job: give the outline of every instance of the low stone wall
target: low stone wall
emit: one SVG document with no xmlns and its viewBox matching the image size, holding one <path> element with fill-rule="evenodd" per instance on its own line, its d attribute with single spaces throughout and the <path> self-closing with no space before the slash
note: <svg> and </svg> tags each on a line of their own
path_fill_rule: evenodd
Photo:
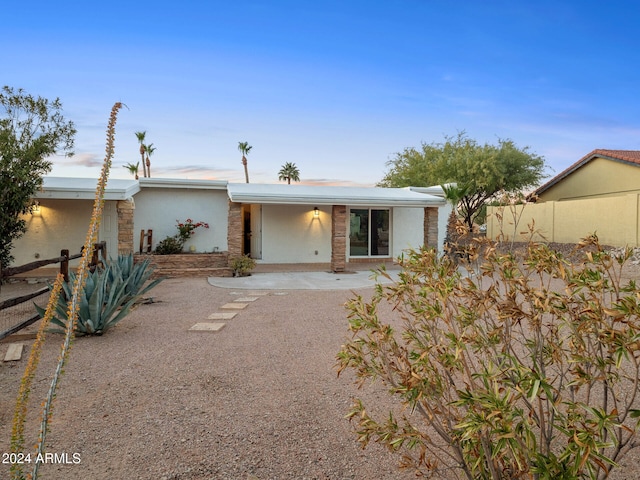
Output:
<svg viewBox="0 0 640 480">
<path fill-rule="evenodd" d="M 178 277 L 219 276 L 221 277 L 232 276 L 232 272 L 228 265 L 228 252 L 220 253 L 190 253 L 167 255 L 135 255 L 136 259 L 151 258 L 151 263 L 157 267 L 155 276 Z"/>
</svg>

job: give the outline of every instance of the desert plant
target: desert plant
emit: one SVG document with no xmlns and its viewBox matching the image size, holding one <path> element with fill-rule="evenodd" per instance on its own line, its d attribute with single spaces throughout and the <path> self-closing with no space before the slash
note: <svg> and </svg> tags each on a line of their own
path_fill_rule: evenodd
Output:
<svg viewBox="0 0 640 480">
<path fill-rule="evenodd" d="M 114 153 L 115 127 L 118 112 L 122 107 L 121 103 L 117 101 L 112 108 L 107 132 L 106 153 L 100 176 L 97 183 L 95 200 L 81 259 L 73 285 L 70 289 L 71 293 L 68 304 L 68 309 L 65 313 L 67 320 L 64 330 L 64 339 L 48 391 L 42 404 L 42 412 L 38 440 L 35 446 L 36 452 L 35 459 L 31 473 L 25 476 L 22 464 L 14 464 L 11 468 L 12 478 L 21 480 L 25 478 L 37 479 L 40 466 L 44 463 L 42 459 L 48 430 L 48 424 L 52 414 L 53 403 L 64 366 L 69 356 L 70 347 L 74 336 L 76 323 L 80 306 L 82 286 L 89 271 L 89 266 L 91 247 L 96 241 L 104 203 L 104 194 Z M 28 397 L 28 393 L 42 343 L 37 340 L 32 349 L 27 369 L 23 377 L 14 417 L 12 441 L 12 453 L 22 453 L 23 440 L 22 435 L 26 418 L 22 413 Z M 43 333 L 47 323 L 55 314 L 60 297 L 62 276 L 58 274 L 43 320 L 38 336 Z"/>
<path fill-rule="evenodd" d="M 234 276 L 246 276 L 255 268 L 256 264 L 254 259 L 247 255 L 244 255 L 235 257 L 230 260 L 230 267 L 232 270 Z"/>
<path fill-rule="evenodd" d="M 128 295 L 126 289 L 128 282 L 123 280 L 121 276 L 111 274 L 112 266 L 108 266 L 104 269 L 98 269 L 87 275 L 85 285 L 79 300 L 79 309 L 77 322 L 75 328 L 76 334 L 87 335 L 101 335 L 115 325 L 127 315 L 138 297 Z M 73 284 L 76 280 L 76 274 L 69 273 L 70 281 L 63 284 L 63 289 L 65 296 L 60 296 L 56 308 L 56 315 L 52 318 L 51 323 L 61 328 L 52 331 L 64 331 L 68 322 L 68 308 L 66 298 L 70 298 Z M 45 313 L 44 309 L 36 305 L 36 309 L 42 318 Z M 113 276 L 113 281 L 109 280 Z"/>
<path fill-rule="evenodd" d="M 640 360 L 640 291 L 634 281 L 622 282 L 621 271 L 631 252 L 616 257 L 604 251 L 594 235 L 579 244 L 582 261 L 573 264 L 545 245 L 531 242 L 522 258 L 498 253 L 493 242 L 481 239 L 472 255 L 482 265 L 478 271 L 463 272 L 452 260 L 431 249 L 414 250 L 399 259 L 402 269 L 395 284 L 377 286 L 370 302 L 357 295 L 347 303 L 351 337 L 338 353 L 338 370 L 353 369 L 360 384 L 379 378 L 403 408 L 379 419 L 358 399 L 348 415 L 357 425 L 356 432 L 363 447 L 373 440 L 402 455 L 401 465 L 431 478 L 502 479 L 553 479 L 604 478 L 637 443 Z M 395 312 L 383 322 L 380 306 L 388 302 Z M 376 274 L 391 279 L 384 268 Z"/>
<path fill-rule="evenodd" d="M 127 297 L 139 299 L 164 279 L 163 277 L 150 280 L 155 271 L 155 266 L 152 266 L 150 258 L 145 258 L 139 262 L 135 262 L 132 254 L 126 255 L 119 255 L 116 260 L 111 259 L 107 262 L 110 267 L 106 272 L 109 276 L 109 287 L 121 280 L 125 285 L 125 293 Z"/>
</svg>

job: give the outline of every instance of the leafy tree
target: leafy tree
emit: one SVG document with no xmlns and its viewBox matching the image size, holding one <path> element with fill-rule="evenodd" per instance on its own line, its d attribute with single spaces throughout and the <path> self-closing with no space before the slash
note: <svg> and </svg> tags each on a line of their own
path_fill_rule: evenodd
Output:
<svg viewBox="0 0 640 480">
<path fill-rule="evenodd" d="M 61 112 L 63 106 L 58 98 L 53 101 L 27 94 L 23 89 L 14 89 L 5 85 L 0 92 L 0 264 L 7 267 L 13 259 L 10 253 L 13 241 L 23 235 L 26 230 L 26 222 L 20 216 L 30 212 L 33 196 L 43 184 L 42 176 L 51 171 L 52 163 L 47 158 L 61 151 L 71 156 L 76 132 L 73 122 L 66 122 Z"/>
<path fill-rule="evenodd" d="M 248 174 L 247 161 L 246 157 L 252 148 L 253 147 L 248 144 L 248 142 L 239 142 L 238 145 L 238 149 L 242 154 L 242 163 L 244 167 L 244 168 L 246 183 L 249 183 L 249 178 Z"/>
<path fill-rule="evenodd" d="M 544 158 L 530 151 L 529 147 L 519 148 L 510 140 L 499 139 L 497 145 L 480 144 L 466 136 L 465 132 L 460 132 L 456 137 L 445 137 L 445 143 L 422 144 L 421 150 L 407 148 L 387 163 L 389 170 L 378 185 L 388 187 L 427 186 L 449 183 L 455 183 L 465 191 L 458 204 L 459 212 L 468 226 L 472 228 L 474 219 L 485 202 L 500 191 L 513 192 L 536 185 L 544 178 L 545 163 Z"/>
<path fill-rule="evenodd" d="M 283 181 L 286 180 L 289 185 L 292 180 L 300 182 L 300 173 L 298 168 L 294 163 L 288 162 L 284 164 L 279 172 L 279 180 Z"/>
</svg>

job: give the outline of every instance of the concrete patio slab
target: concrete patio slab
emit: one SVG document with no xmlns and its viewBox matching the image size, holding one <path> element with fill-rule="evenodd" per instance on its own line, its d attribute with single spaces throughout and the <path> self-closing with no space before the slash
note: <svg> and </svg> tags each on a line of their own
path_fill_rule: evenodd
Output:
<svg viewBox="0 0 640 480">
<path fill-rule="evenodd" d="M 288 272 L 254 273 L 250 276 L 244 277 L 208 277 L 208 283 L 217 287 L 235 289 L 264 290 L 298 290 L 302 289 L 319 290 L 346 290 L 373 287 L 375 283 L 371 271 L 351 271 L 347 273 L 335 273 L 323 271 L 312 271 L 308 272 Z M 398 270 L 388 270 L 393 280 L 379 279 L 382 283 L 389 283 L 397 278 Z"/>
</svg>

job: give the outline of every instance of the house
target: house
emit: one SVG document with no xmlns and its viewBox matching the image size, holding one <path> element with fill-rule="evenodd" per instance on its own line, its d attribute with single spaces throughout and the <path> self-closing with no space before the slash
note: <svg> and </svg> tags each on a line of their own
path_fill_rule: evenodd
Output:
<svg viewBox="0 0 640 480">
<path fill-rule="evenodd" d="M 350 263 L 370 262 L 374 263 L 395 258 L 408 248 L 425 244 L 440 248 L 443 244 L 449 207 L 445 202 L 441 187 L 419 188 L 398 188 L 315 186 L 279 184 L 239 184 L 216 180 L 194 180 L 155 178 L 144 178 L 137 180 L 109 180 L 105 192 L 104 212 L 98 239 L 106 241 L 108 254 L 140 252 L 140 238 L 151 229 L 153 248 L 161 240 L 177 233 L 176 224 L 189 218 L 196 222 L 202 221 L 209 225 L 208 229 L 199 229 L 189 242 L 195 251 L 203 253 L 226 253 L 227 257 L 248 255 L 262 263 L 328 263 L 333 271 L 345 271 Z M 42 191 L 36 195 L 40 210 L 27 218 L 28 230 L 25 236 L 15 242 L 13 253 L 16 266 L 36 259 L 58 257 L 61 247 L 76 252 L 84 242 L 95 195 L 95 181 L 90 179 L 45 177 Z"/>
<path fill-rule="evenodd" d="M 583 157 L 531 193 L 528 198 L 532 203 L 506 209 L 502 207 L 488 207 L 487 235 L 493 238 L 527 240 L 529 224 L 537 231 L 533 239 L 562 243 L 576 243 L 594 232 L 602 244 L 618 247 L 640 247 L 640 151 L 596 149 Z"/>
<path fill-rule="evenodd" d="M 536 202 L 574 200 L 592 198 L 598 198 L 640 193 L 640 151 L 628 150 L 611 150 L 597 149 L 586 155 L 569 167 L 535 190 L 531 196 L 537 197 Z"/>
</svg>

